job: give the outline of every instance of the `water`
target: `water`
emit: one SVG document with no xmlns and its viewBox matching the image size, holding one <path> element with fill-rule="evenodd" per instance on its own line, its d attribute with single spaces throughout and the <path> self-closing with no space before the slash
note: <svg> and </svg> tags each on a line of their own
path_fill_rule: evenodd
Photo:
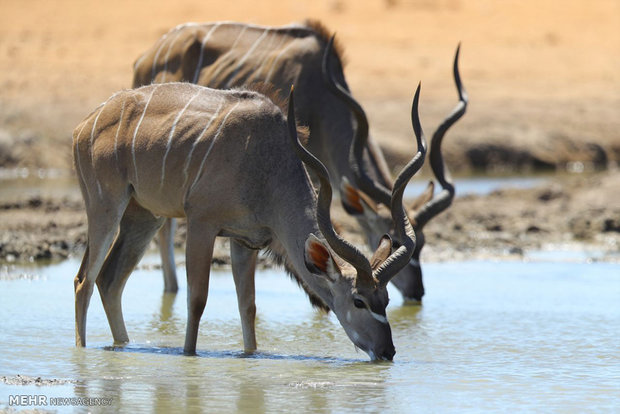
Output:
<svg viewBox="0 0 620 414">
<path fill-rule="evenodd" d="M 34 196 L 67 196 L 80 197 L 80 192 L 79 187 L 73 172 L 69 170 L 47 169 L 38 169 L 16 168 L 9 169 L 0 167 L 0 200 L 6 199 L 23 198 Z"/>
<path fill-rule="evenodd" d="M 112 339 L 98 294 L 94 293 L 89 312 L 86 349 L 74 348 L 73 292 L 72 279 L 79 265 L 76 259 L 44 267 L 0 269 L 0 377 L 22 375 L 70 381 L 56 386 L 12 385 L 0 383 L 0 409 L 8 407 L 10 395 L 42 395 L 48 398 L 63 397 L 111 398 L 112 407 L 40 407 L 65 412 L 281 412 L 486 412 L 490 411 L 559 412 L 618 412 L 620 405 L 620 266 L 610 263 L 556 260 L 535 256 L 531 261 L 430 263 L 425 266 L 426 295 L 423 306 L 402 306 L 397 291 L 389 290 L 392 301 L 388 309 L 397 352 L 393 363 L 371 363 L 363 352 L 356 352 L 335 318 L 314 312 L 302 291 L 279 270 L 260 271 L 257 276 L 257 337 L 260 351 L 254 355 L 243 355 L 241 332 L 232 277 L 228 271 L 212 271 L 208 303 L 201 323 L 197 357 L 182 356 L 186 314 L 184 281 L 177 297 L 162 295 L 161 272 L 144 266 L 132 275 L 125 290 L 123 307 L 131 343 L 125 348 L 112 348 Z M 142 262 L 157 263 L 155 256 Z"/>
<path fill-rule="evenodd" d="M 458 196 L 468 195 L 472 194 L 477 195 L 485 195 L 497 190 L 510 188 L 521 189 L 532 188 L 549 181 L 549 176 L 509 177 L 495 177 L 485 176 L 483 177 L 462 177 L 454 179 L 454 184 L 457 197 Z M 407 186 L 404 195 L 405 198 L 413 198 L 422 193 L 428 184 L 428 180 L 413 180 Z M 437 182 L 435 182 L 436 188 L 436 193 L 441 188 Z"/>
<path fill-rule="evenodd" d="M 23 168 L 11 169 L 0 168 L 0 198 L 12 198 L 16 196 L 35 195 L 43 196 L 50 195 L 70 195 L 79 197 L 79 188 L 72 172 L 64 170 L 47 170 L 43 169 L 31 170 Z M 550 176 L 504 177 L 459 177 L 454 180 L 457 196 L 472 194 L 483 195 L 502 188 L 531 188 L 548 181 Z M 408 185 L 404 194 L 405 198 L 413 198 L 419 195 L 426 187 L 428 180 L 412 180 Z"/>
</svg>

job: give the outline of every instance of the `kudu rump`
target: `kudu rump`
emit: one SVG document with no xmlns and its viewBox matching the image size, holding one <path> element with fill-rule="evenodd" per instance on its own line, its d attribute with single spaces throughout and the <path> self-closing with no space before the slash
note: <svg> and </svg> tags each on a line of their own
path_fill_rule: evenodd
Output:
<svg viewBox="0 0 620 414">
<path fill-rule="evenodd" d="M 376 206 L 383 204 L 389 209 L 389 199 L 393 181 L 380 148 L 368 135 L 368 124 L 363 110 L 351 95 L 346 84 L 340 50 L 330 42 L 327 30 L 317 21 L 308 21 L 303 25 L 292 25 L 280 27 L 268 27 L 226 22 L 198 24 L 190 23 L 176 27 L 162 37 L 135 62 L 134 69 L 134 87 L 160 82 L 179 81 L 191 82 L 215 88 L 226 88 L 270 84 L 275 92 L 286 93 L 294 83 L 296 90 L 296 111 L 299 123 L 308 126 L 310 133 L 306 148 L 323 162 L 330 174 L 331 182 L 341 193 L 359 199 L 359 191 L 347 183 L 353 183 L 370 196 L 365 204 L 351 200 L 344 203 L 347 211 L 354 215 L 364 230 L 369 245 L 373 250 L 387 231 L 393 234 L 394 225 L 389 214 L 385 214 Z M 424 293 L 418 256 L 424 241 L 421 231 L 423 225 L 421 220 L 415 230 L 419 237 L 413 259 L 392 281 L 407 300 L 419 301 Z M 176 291 L 178 287 L 175 273 L 172 240 L 173 224 L 167 221 L 159 235 L 166 291 Z M 437 132 L 432 142 L 433 170 L 442 184 L 450 182 L 442 179 L 443 165 L 440 150 L 441 140 L 448 127 L 459 118 L 451 116 Z M 418 207 L 425 204 L 425 218 L 429 219 L 439 211 L 436 200 L 431 201 L 429 197 L 417 201 Z M 365 142 L 357 145 L 353 158 L 349 154 L 354 137 Z M 455 58 L 455 77 L 459 73 Z M 459 83 L 459 94 L 464 96 Z M 278 100 L 284 102 L 285 95 Z"/>
<path fill-rule="evenodd" d="M 268 98 L 256 92 L 233 90 L 216 90 L 187 83 L 166 83 L 116 93 L 87 117 L 74 131 L 73 145 L 75 166 L 86 207 L 88 223 L 88 243 L 81 266 L 74 281 L 76 314 L 76 345 L 85 347 L 87 311 L 96 281 L 115 343 L 128 342 L 121 306 L 122 290 L 132 270 L 166 217 L 186 217 L 188 225 L 186 259 L 188 287 L 188 317 L 184 353 L 195 354 L 200 317 L 206 304 L 213 247 L 216 236 L 231 237 L 233 278 L 236 286 L 245 350 L 256 350 L 255 328 L 254 273 L 258 249 L 266 248 L 293 275 L 317 305 L 333 311 L 353 343 L 374 359 L 392 359 L 395 351 L 386 314 L 388 299 L 386 284 L 408 262 L 415 247 L 415 236 L 402 205 L 402 195 L 407 182 L 422 165 L 426 149 L 417 114 L 419 87 L 412 108 L 412 120 L 417 141 L 417 153 L 396 180 L 390 203 L 398 237 L 404 242 L 393 251 L 390 237 L 384 237 L 370 261 L 353 246 L 336 234 L 330 220 L 331 185 L 325 167 L 300 145 L 297 136 L 292 93 L 288 105 L 288 117 Z M 318 199 L 302 161 L 321 179 Z"/>
</svg>

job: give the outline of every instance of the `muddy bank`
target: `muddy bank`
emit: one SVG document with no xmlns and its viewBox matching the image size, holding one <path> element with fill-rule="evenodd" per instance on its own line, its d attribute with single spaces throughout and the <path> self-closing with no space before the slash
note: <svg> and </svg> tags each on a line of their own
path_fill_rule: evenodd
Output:
<svg viewBox="0 0 620 414">
<path fill-rule="evenodd" d="M 620 172 L 606 172 L 588 176 L 570 176 L 554 179 L 536 188 L 499 190 L 487 195 L 469 195 L 457 198 L 451 208 L 428 224 L 426 231 L 427 244 L 423 252 L 423 260 L 430 261 L 476 258 L 522 258 L 526 252 L 559 245 L 570 245 L 574 248 L 594 248 L 603 252 L 603 260 L 617 260 L 620 247 L 620 204 L 617 200 L 617 191 L 620 186 Z M 86 218 L 82 201 L 77 195 L 52 196 L 44 195 L 0 201 L 0 260 L 7 262 L 26 262 L 62 259 L 72 255 L 81 256 L 86 242 Z M 348 239 L 360 246 L 364 245 L 357 222 L 335 207 L 334 216 Z M 227 240 L 221 239 L 216 248 L 214 264 L 228 267 L 230 261 Z M 181 249 L 185 235 L 185 226 L 181 220 L 175 243 Z M 266 258 L 262 258 L 261 266 L 271 266 Z M 177 254 L 177 260 L 183 262 L 183 254 Z M 150 248 L 156 249 L 154 242 Z"/>
</svg>

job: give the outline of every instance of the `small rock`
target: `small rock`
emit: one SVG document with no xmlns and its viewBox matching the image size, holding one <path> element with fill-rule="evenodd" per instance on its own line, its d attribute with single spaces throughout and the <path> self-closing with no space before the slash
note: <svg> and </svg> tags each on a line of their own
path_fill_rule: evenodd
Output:
<svg viewBox="0 0 620 414">
<path fill-rule="evenodd" d="M 603 232 L 620 232 L 620 219 L 617 219 L 609 218 L 604 220 L 603 227 Z"/>
</svg>

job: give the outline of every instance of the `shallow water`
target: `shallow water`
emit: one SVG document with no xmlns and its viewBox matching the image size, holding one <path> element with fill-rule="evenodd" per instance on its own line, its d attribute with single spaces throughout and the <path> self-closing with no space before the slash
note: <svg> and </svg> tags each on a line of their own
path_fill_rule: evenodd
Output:
<svg viewBox="0 0 620 414">
<path fill-rule="evenodd" d="M 29 196 L 70 195 L 79 197 L 79 187 L 72 172 L 64 170 L 31 170 L 23 168 L 11 169 L 0 169 L 0 199 Z M 487 176 L 473 177 L 459 177 L 454 180 L 457 196 L 472 194 L 484 195 L 503 188 L 531 188 L 549 181 L 550 176 L 505 176 L 491 177 Z M 409 183 L 404 194 L 405 198 L 412 198 L 418 196 L 426 187 L 428 180 L 414 180 Z"/>
<path fill-rule="evenodd" d="M 508 177 L 494 177 L 490 176 L 472 177 L 462 177 L 454 179 L 455 193 L 457 197 L 470 194 L 479 195 L 485 195 L 497 190 L 510 188 L 515 189 L 523 189 L 535 187 L 549 181 L 549 176 L 544 176 Z M 405 198 L 413 198 L 422 193 L 428 184 L 428 180 L 413 180 L 407 186 L 404 195 Z M 435 182 L 437 192 L 440 188 L 439 184 Z"/>
<path fill-rule="evenodd" d="M 160 271 L 143 266 L 130 277 L 124 295 L 124 312 L 131 343 L 123 348 L 112 348 L 112 339 L 98 294 L 93 295 L 88 320 L 86 349 L 74 348 L 73 277 L 80 264 L 75 259 L 44 267 L 0 269 L 0 378 L 21 375 L 70 381 L 62 385 L 48 386 L 0 384 L 0 409 L 9 407 L 10 395 L 41 395 L 49 399 L 41 408 L 62 411 L 185 412 L 394 412 L 499 411 L 596 412 L 620 410 L 620 267 L 615 264 L 581 261 L 550 260 L 547 255 L 524 262 L 464 262 L 425 265 L 426 294 L 423 306 L 402 306 L 397 291 L 389 290 L 392 301 L 388 309 L 397 352 L 393 363 L 371 363 L 363 352 L 357 352 L 334 317 L 316 313 L 296 285 L 279 270 L 260 271 L 257 276 L 257 334 L 259 353 L 244 356 L 233 282 L 229 271 L 213 271 L 206 311 L 202 318 L 197 357 L 182 356 L 186 314 L 184 281 L 177 297 L 163 295 Z M 56 407 L 48 404 L 55 397 L 111 398 L 111 407 Z M 156 257 L 147 257 L 142 263 L 157 263 Z"/>
<path fill-rule="evenodd" d="M 66 170 L 14 168 L 12 169 L 0 168 L 0 200 L 7 199 L 22 198 L 34 196 L 69 196 L 80 197 L 80 192 L 78 184 L 72 171 Z"/>
</svg>

